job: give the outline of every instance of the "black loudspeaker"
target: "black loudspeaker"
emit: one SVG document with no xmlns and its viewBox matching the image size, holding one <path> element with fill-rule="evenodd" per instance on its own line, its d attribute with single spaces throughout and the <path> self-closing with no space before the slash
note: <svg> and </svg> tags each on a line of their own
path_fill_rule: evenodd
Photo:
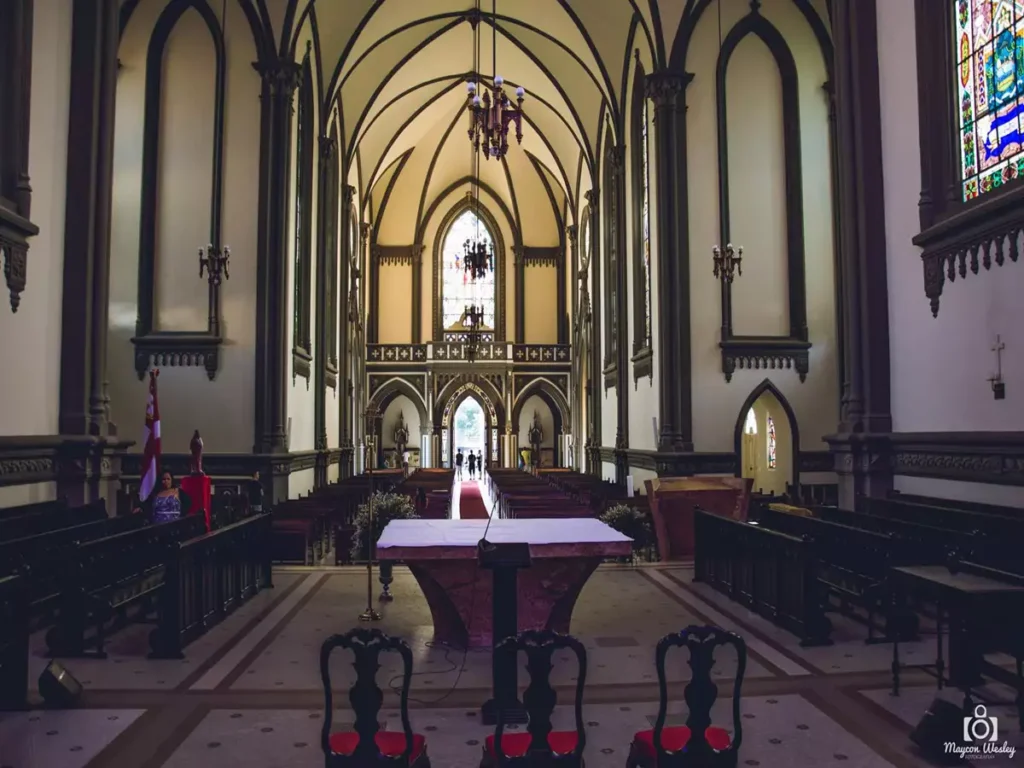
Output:
<svg viewBox="0 0 1024 768">
<path fill-rule="evenodd" d="M 936 698 L 912 732 L 910 737 L 912 742 L 917 745 L 925 756 L 941 765 L 964 765 L 963 755 L 955 752 L 947 753 L 946 744 L 953 744 L 962 747 L 965 717 L 963 709 L 952 702 L 940 698 Z"/>
<path fill-rule="evenodd" d="M 38 682 L 39 692 L 48 708 L 61 709 L 73 708 L 78 704 L 84 688 L 75 677 L 61 664 L 55 660 L 50 662 L 41 674 Z"/>
</svg>

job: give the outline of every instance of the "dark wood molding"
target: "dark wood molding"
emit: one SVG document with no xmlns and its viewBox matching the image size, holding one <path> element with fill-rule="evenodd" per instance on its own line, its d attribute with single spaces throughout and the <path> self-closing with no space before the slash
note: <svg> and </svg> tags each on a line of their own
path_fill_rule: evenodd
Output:
<svg viewBox="0 0 1024 768">
<path fill-rule="evenodd" d="M 60 388 L 58 427 L 62 434 L 105 436 L 116 433 L 110 420 L 107 386 L 107 358 L 115 109 L 119 13 L 117 0 L 82 0 L 74 4 L 71 49 L 71 73 L 62 295 Z"/>
<path fill-rule="evenodd" d="M 0 117 L 3 123 L 0 133 L 0 255 L 3 259 L 5 280 L 9 293 L 11 312 L 17 312 L 27 280 L 28 239 L 38 234 L 39 228 L 30 221 L 32 192 L 29 174 L 29 157 L 32 72 L 33 0 L 5 0 L 0 6 Z"/>
<path fill-rule="evenodd" d="M 619 248 L 620 200 L 617 192 L 619 176 L 624 167 L 624 145 L 615 145 L 610 125 L 605 131 L 605 139 L 602 169 L 603 206 L 601 212 L 604 246 L 603 258 L 600 262 L 605 283 L 604 302 L 605 321 L 603 325 L 604 349 L 603 365 L 606 389 L 617 385 L 618 350 L 622 319 L 618 310 L 618 297 L 624 284 L 619 279 L 619 268 L 620 254 Z"/>
<path fill-rule="evenodd" d="M 134 442 L 90 436 L 59 435 L 0 436 L 0 487 L 52 482 L 69 481 L 93 482 L 117 476 L 121 470 L 121 458 Z M 71 494 L 80 500 L 81 494 Z"/>
<path fill-rule="evenodd" d="M 601 356 L 602 344 L 601 321 L 603 309 L 602 290 L 600 208 L 600 188 L 596 186 L 585 192 L 585 220 L 584 243 L 589 241 L 590 251 L 586 255 L 582 278 L 585 286 L 589 275 L 592 290 L 588 297 L 590 308 L 589 320 L 588 381 L 585 386 L 589 404 L 587 410 L 590 426 L 585 447 L 589 471 L 596 476 L 602 475 L 598 451 L 601 445 L 603 412 L 601 398 L 602 365 Z"/>
<path fill-rule="evenodd" d="M 728 382 L 736 366 L 775 367 L 781 359 L 795 368 L 804 382 L 809 366 L 806 297 L 802 157 L 798 76 L 795 60 L 783 35 L 760 13 L 758 3 L 753 3 L 750 12 L 729 31 L 721 46 L 716 69 L 716 87 L 719 179 L 720 244 L 723 248 L 732 241 L 730 222 L 730 195 L 727 99 L 727 72 L 731 57 L 739 43 L 749 35 L 757 36 L 771 52 L 781 79 L 784 147 L 786 227 L 789 317 L 789 333 L 785 336 L 733 336 L 732 283 L 721 281 L 722 324 L 721 329 L 722 369 Z"/>
<path fill-rule="evenodd" d="M 831 452 L 827 450 L 820 450 L 816 451 L 800 451 L 797 464 L 800 473 L 820 472 L 827 473 L 834 471 L 834 458 Z"/>
<path fill-rule="evenodd" d="M 653 385 L 653 359 L 652 342 L 653 320 L 653 293 L 651 289 L 651 255 L 645 252 L 650 245 L 650 228 L 652 215 L 649 192 L 650 134 L 645 132 L 649 118 L 646 91 L 646 75 L 639 59 L 639 50 L 634 51 L 636 57 L 630 110 L 631 132 L 630 181 L 631 195 L 633 288 L 632 295 L 633 317 L 633 339 L 631 361 L 633 365 L 633 377 L 635 388 L 644 376 L 648 377 Z M 648 208 L 645 216 L 643 201 L 645 185 L 648 190 Z M 646 243 L 644 236 L 645 228 L 648 234 Z"/>
<path fill-rule="evenodd" d="M 198 0 L 171 0 L 159 16 L 149 42 L 146 61 L 143 139 L 138 282 L 138 310 L 135 335 L 131 340 L 135 348 L 134 363 L 137 376 L 141 381 L 151 365 L 204 366 L 211 381 L 218 370 L 221 344 L 220 281 L 208 281 L 209 312 L 206 330 L 168 332 L 158 329 L 156 317 L 157 263 L 157 233 L 160 226 L 173 226 L 173 222 L 158 222 L 158 197 L 160 189 L 160 138 L 163 103 L 163 74 L 167 44 L 175 26 L 187 10 L 194 9 L 203 20 L 211 36 L 215 60 L 215 92 L 213 109 L 212 184 L 210 208 L 210 244 L 218 249 L 223 246 L 221 233 L 226 63 L 225 44 L 219 20 L 206 2 Z M 159 254 L 164 259 L 181 259 L 185 255 Z"/>
<path fill-rule="evenodd" d="M 413 266 L 417 257 L 417 250 L 422 251 L 423 245 L 387 245 L 375 244 L 373 247 L 373 257 L 378 264 L 390 266 Z"/>
<path fill-rule="evenodd" d="M 337 326 L 334 303 L 336 292 L 334 282 L 337 278 L 338 178 L 338 148 L 335 134 L 322 134 L 318 141 L 318 158 L 317 169 L 318 191 L 315 317 L 314 427 L 314 448 L 319 451 L 326 450 L 328 443 L 326 416 L 326 390 L 328 386 L 328 370 L 333 352 L 331 328 Z M 326 465 L 321 456 L 317 462 L 314 483 L 316 488 L 327 484 Z M 333 380 L 336 386 L 336 372 Z"/>
<path fill-rule="evenodd" d="M 837 148 L 841 293 L 843 371 L 840 431 L 883 433 L 891 431 L 889 323 L 882 156 L 881 113 L 879 85 L 876 0 L 835 0 L 832 16 L 835 51 L 835 104 Z"/>
<path fill-rule="evenodd" d="M 1024 227 L 1024 185 L 1020 180 L 1024 173 L 1024 163 L 1019 160 L 1010 165 L 992 189 L 965 203 L 959 157 L 959 119 L 952 75 L 956 70 L 954 2 L 938 10 L 926 0 L 915 0 L 919 120 L 922 186 L 919 204 L 921 232 L 913 241 L 922 248 L 925 293 L 936 316 L 945 282 L 966 277 L 968 269 L 976 275 L 982 266 L 987 270 L 1021 258 L 1018 235 Z"/>
<path fill-rule="evenodd" d="M 322 467 L 341 463 L 346 453 L 352 451 L 350 447 L 268 454 L 248 453 L 203 453 L 203 469 L 213 480 L 247 480 L 257 471 L 267 475 L 284 475 L 317 468 L 318 458 L 323 457 Z M 190 466 L 190 454 L 164 453 L 161 457 L 161 467 L 178 477 L 188 474 Z M 137 482 L 141 474 L 142 453 L 128 453 L 121 459 L 121 477 L 125 483 Z"/>
<path fill-rule="evenodd" d="M 311 45 L 309 42 L 300 69 L 297 97 L 295 183 L 295 200 L 293 209 L 295 241 L 290 251 L 293 259 L 292 272 L 293 286 L 292 353 L 293 364 L 292 369 L 293 382 L 299 376 L 305 378 L 309 388 L 312 359 L 311 329 L 312 247 L 312 220 L 313 178 L 315 143 L 315 96 L 312 73 Z"/>
<path fill-rule="evenodd" d="M 522 251 L 522 259 L 525 266 L 536 266 L 559 267 L 564 261 L 565 255 L 563 246 L 523 246 Z"/>
<path fill-rule="evenodd" d="M 656 254 L 659 276 L 657 300 L 659 331 L 659 450 L 670 453 L 692 451 L 692 408 L 691 373 L 690 262 L 686 113 L 685 89 L 692 80 L 693 74 L 664 71 L 646 76 L 644 93 L 654 103 L 654 161 L 660 172 L 656 176 L 656 225 L 659 236 Z"/>
</svg>

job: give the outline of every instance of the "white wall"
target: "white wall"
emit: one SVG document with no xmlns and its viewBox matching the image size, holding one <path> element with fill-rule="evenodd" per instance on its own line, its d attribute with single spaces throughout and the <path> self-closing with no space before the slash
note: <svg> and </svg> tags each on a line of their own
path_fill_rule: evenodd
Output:
<svg viewBox="0 0 1024 768">
<path fill-rule="evenodd" d="M 699 451 L 733 451 L 735 423 L 745 398 L 767 375 L 790 402 L 798 420 L 802 450 L 825 450 L 821 437 L 834 431 L 838 422 L 838 401 L 830 172 L 824 62 L 810 26 L 789 0 L 767 0 L 760 10 L 787 41 L 797 63 L 801 125 L 807 313 L 810 338 L 810 372 L 803 383 L 794 370 L 737 370 L 728 385 L 721 371 L 720 333 L 721 317 L 720 290 L 712 272 L 711 249 L 720 239 L 719 229 L 715 68 L 720 45 L 715 12 L 704 14 L 694 35 L 685 69 L 695 75 L 686 92 L 688 142 L 693 423 L 694 448 Z M 770 333 L 788 329 L 787 305 L 778 278 L 784 256 L 778 237 L 779 211 L 765 198 L 781 187 L 781 96 L 773 61 L 759 41 L 745 40 L 735 51 L 727 72 L 728 84 L 731 218 L 734 244 L 745 246 L 743 276 L 735 279 L 733 295 L 733 317 L 735 333 Z M 750 9 L 746 2 L 723 4 L 723 35 Z M 743 174 L 741 162 L 757 160 L 757 174 Z M 763 307 L 772 307 L 775 323 Z"/>
<path fill-rule="evenodd" d="M 17 314 L 10 311 L 6 289 L 0 307 L 0 358 L 8 362 L 0 368 L 0 391 L 5 394 L 0 416 L 0 434 L 21 436 L 55 434 L 58 430 L 58 412 L 60 372 L 62 281 L 68 139 L 72 0 L 55 0 L 36 4 L 34 14 L 29 164 L 32 189 L 32 219 L 41 232 L 30 240 L 26 285 Z M 0 507 L 54 498 L 54 483 L 0 488 Z"/>
<path fill-rule="evenodd" d="M 222 212 L 223 241 L 232 248 L 231 278 L 222 285 L 223 334 L 225 338 L 216 379 L 210 382 L 203 367 L 162 367 L 159 384 L 163 447 L 166 452 L 186 452 L 193 429 L 200 429 L 208 452 L 249 452 L 253 446 L 255 312 L 258 169 L 260 78 L 251 65 L 256 55 L 246 20 L 236 4 L 227 4 L 227 63 Z M 195 11 L 190 9 L 179 23 L 188 25 L 174 32 L 166 56 L 166 94 L 162 108 L 162 167 L 168 170 L 160 180 L 161 217 L 158 233 L 158 301 L 162 321 L 180 312 L 193 330 L 205 330 L 207 282 L 199 278 L 196 248 L 209 240 L 209 217 L 196 212 L 209 206 L 210 143 L 201 139 L 203 121 L 212 121 L 212 101 L 204 96 L 212 87 L 212 39 Z M 115 134 L 108 370 L 112 417 L 124 437 L 141 434 L 148 383 L 135 375 L 133 338 L 137 313 L 140 203 L 146 53 L 152 29 L 164 5 L 160 0 L 144 0 L 133 14 L 120 43 Z M 181 121 L 187 118 L 199 131 L 194 143 L 180 141 Z M 181 36 L 185 30 L 195 34 L 197 41 Z M 174 169 L 196 169 L 194 176 Z"/>
</svg>

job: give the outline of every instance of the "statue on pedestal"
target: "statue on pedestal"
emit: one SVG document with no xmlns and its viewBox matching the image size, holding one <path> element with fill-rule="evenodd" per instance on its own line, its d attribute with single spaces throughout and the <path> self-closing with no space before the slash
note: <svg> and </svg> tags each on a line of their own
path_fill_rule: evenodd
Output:
<svg viewBox="0 0 1024 768">
<path fill-rule="evenodd" d="M 198 430 L 195 430 L 190 443 L 191 460 L 190 461 L 190 474 L 195 475 L 203 475 L 202 462 L 203 442 Z"/>
<path fill-rule="evenodd" d="M 528 433 L 528 437 L 531 447 L 533 464 L 539 467 L 541 446 L 544 437 L 538 414 L 535 410 L 533 421 L 530 429 Z"/>
<path fill-rule="evenodd" d="M 393 436 L 396 447 L 396 451 L 399 457 L 403 455 L 409 440 L 409 431 L 404 421 L 404 414 L 400 412 Z"/>
</svg>

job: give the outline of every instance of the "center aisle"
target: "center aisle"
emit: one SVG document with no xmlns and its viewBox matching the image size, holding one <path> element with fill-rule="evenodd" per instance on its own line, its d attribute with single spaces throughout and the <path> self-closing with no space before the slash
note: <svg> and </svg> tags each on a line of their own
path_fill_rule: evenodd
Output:
<svg viewBox="0 0 1024 768">
<path fill-rule="evenodd" d="M 488 519 L 490 515 L 484 502 L 478 481 L 472 480 L 460 483 L 461 489 L 459 503 L 459 517 L 464 520 L 483 519 Z"/>
</svg>

